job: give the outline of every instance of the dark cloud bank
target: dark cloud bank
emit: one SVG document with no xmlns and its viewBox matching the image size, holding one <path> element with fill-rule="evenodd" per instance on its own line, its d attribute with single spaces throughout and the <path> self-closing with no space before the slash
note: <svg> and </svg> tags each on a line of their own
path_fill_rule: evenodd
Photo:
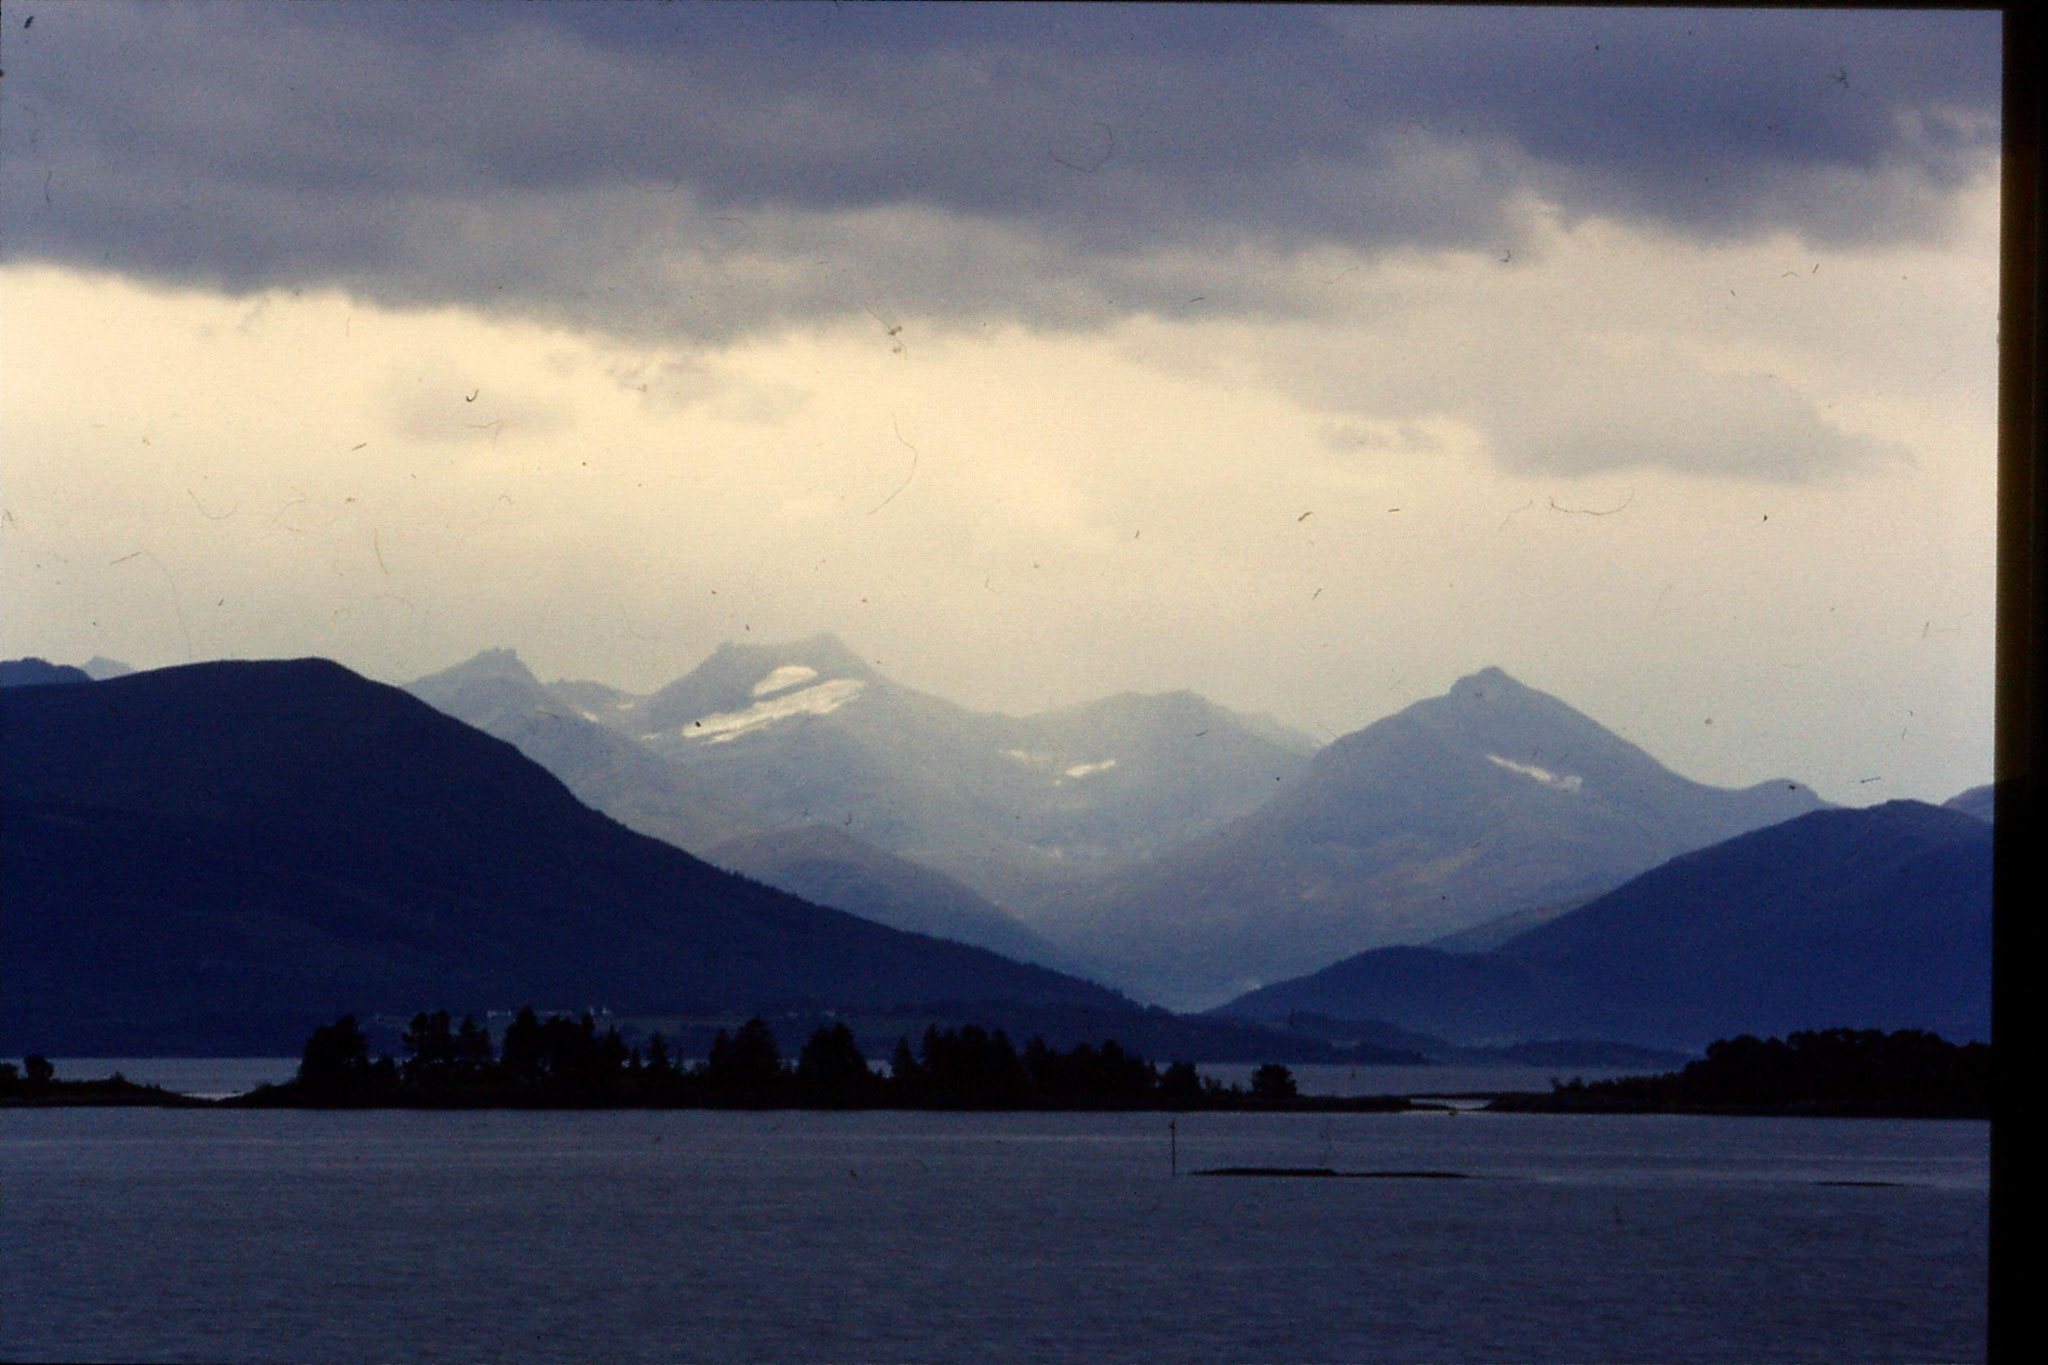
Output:
<svg viewBox="0 0 2048 1365">
<path fill-rule="evenodd" d="M 1373 9 L 368 4 L 272 6 L 10 6 L 4 192 L 9 259 L 50 259 L 235 288 L 336 283 L 392 301 L 506 301 L 602 326 L 717 335 L 848 304 L 829 267 L 838 250 L 930 312 L 1003 312 L 1058 325 L 1181 299 L 1180 279 L 1139 264 L 1148 253 L 1330 242 L 1363 249 L 1494 241 L 1506 203 L 1530 191 L 1566 209 L 1651 219 L 1706 239 L 1790 227 L 1821 241 L 1935 233 L 1945 196 L 1996 146 L 1998 20 L 1994 14 Z M 913 233 L 899 254 L 873 239 Z"/>
<path fill-rule="evenodd" d="M 682 347 L 828 318 L 1092 329 L 1132 315 L 1310 317 L 1337 304 L 1288 265 L 1293 252 L 1503 247 L 1536 200 L 1564 215 L 1607 214 L 1708 243 L 1789 230 L 1815 246 L 1939 238 L 1963 186 L 1998 148 L 1999 17 L 1993 13 L 1260 7 L 532 4 L 108 5 L 10 6 L 4 30 L 3 254 L 228 290 L 333 286 L 386 305 L 460 305 Z M 1566 420 L 1487 420 L 1503 463 L 1574 471 L 1648 462 L 1776 476 L 1866 462 L 1875 446 L 1835 431 L 1788 389 L 1700 377 L 1709 421 L 1684 437 L 1630 429 L 1607 409 Z"/>
</svg>

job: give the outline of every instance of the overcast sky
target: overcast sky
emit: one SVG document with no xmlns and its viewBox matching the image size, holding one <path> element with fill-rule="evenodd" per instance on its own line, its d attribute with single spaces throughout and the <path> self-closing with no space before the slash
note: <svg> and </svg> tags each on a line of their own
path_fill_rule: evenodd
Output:
<svg viewBox="0 0 2048 1365">
<path fill-rule="evenodd" d="M 1025 712 L 1123 690 L 1190 689 L 1333 738 L 1496 663 L 1708 782 L 1802 778 L 1836 801 L 1945 797 L 1991 777 L 1999 61 L 1997 14 L 1348 8 L 286 4 L 13 4 L 0 22 L 0 575 L 0 653 L 154 666 L 201 658 L 318 655 L 400 682 L 497 645 L 516 647 L 537 672 L 653 689 L 730 639 L 771 642 L 831 629 L 900 680 L 975 707 Z"/>
</svg>

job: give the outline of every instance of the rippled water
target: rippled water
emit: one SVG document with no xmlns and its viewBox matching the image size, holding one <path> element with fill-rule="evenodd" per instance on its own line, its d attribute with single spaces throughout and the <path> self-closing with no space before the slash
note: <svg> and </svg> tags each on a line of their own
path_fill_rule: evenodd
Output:
<svg viewBox="0 0 2048 1365">
<path fill-rule="evenodd" d="M 1178 1179 L 1164 1115 L 461 1113 L 8 1111 L 0 1127 L 0 1357 L 255 1360 L 1944 1360 L 1982 1357 L 1988 1131 L 1985 1124 L 1504 1115 L 1192 1115 L 1178 1120 Z M 1191 1168 L 1247 1164 L 1457 1170 L 1482 1178 L 1460 1181 L 1193 1179 Z"/>
</svg>

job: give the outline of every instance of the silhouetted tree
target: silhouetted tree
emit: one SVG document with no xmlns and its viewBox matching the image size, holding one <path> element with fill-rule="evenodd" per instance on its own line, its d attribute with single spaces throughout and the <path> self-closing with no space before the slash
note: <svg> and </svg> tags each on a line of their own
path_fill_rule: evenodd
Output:
<svg viewBox="0 0 2048 1365">
<path fill-rule="evenodd" d="M 651 1079 L 665 1079 L 673 1076 L 674 1069 L 666 1037 L 657 1030 L 649 1038 L 647 1052 L 647 1068 Z"/>
<path fill-rule="evenodd" d="M 926 1092 L 926 1077 L 907 1036 L 899 1036 L 889 1062 L 889 1095 L 894 1104 L 913 1106 L 923 1103 Z"/>
<path fill-rule="evenodd" d="M 564 1098 L 589 1099 L 611 1089 L 627 1052 L 614 1027 L 601 1037 L 597 1032 L 594 1018 L 587 1010 L 578 1020 L 554 1014 L 542 1022 L 540 1030 L 541 1065 L 548 1088 Z"/>
<path fill-rule="evenodd" d="M 798 1103 L 841 1107 L 869 1102 L 876 1092 L 875 1079 L 847 1024 L 839 1022 L 816 1030 L 800 1051 L 794 1078 Z"/>
<path fill-rule="evenodd" d="M 428 1088 L 444 1087 L 452 1078 L 456 1062 L 456 1043 L 448 1012 L 442 1009 L 431 1014 L 416 1014 L 400 1040 L 409 1055 L 401 1070 L 407 1083 Z"/>
<path fill-rule="evenodd" d="M 1157 1083 L 1153 1070 L 1144 1060 L 1126 1053 L 1116 1041 L 1106 1041 L 1099 1050 L 1083 1042 L 1064 1054 L 1048 1047 L 1042 1039 L 1034 1038 L 1026 1047 L 1022 1059 L 1035 1101 L 1063 1105 L 1124 1108 L 1145 1104 Z"/>
<path fill-rule="evenodd" d="M 1278 1063 L 1267 1063 L 1257 1068 L 1251 1077 L 1250 1094 L 1255 1100 L 1265 1103 L 1283 1103 L 1298 1098 L 1298 1088 L 1291 1071 L 1285 1066 Z"/>
<path fill-rule="evenodd" d="M 770 1027 L 759 1017 L 748 1020 L 733 1037 L 721 1029 L 713 1040 L 701 1079 L 707 1096 L 717 1102 L 770 1103 L 781 1096 L 783 1073 L 778 1046 Z"/>
<path fill-rule="evenodd" d="M 530 1004 L 522 1008 L 504 1033 L 499 1061 L 514 1084 L 537 1085 L 545 1076 L 544 1044 L 542 1027 Z"/>
<path fill-rule="evenodd" d="M 29 1054 L 23 1059 L 24 1075 L 27 1085 L 33 1088 L 40 1089 L 50 1085 L 56 1076 L 53 1064 L 43 1054 Z"/>
<path fill-rule="evenodd" d="M 1193 1063 L 1185 1061 L 1177 1061 L 1170 1065 L 1160 1078 L 1157 1091 L 1160 1102 L 1169 1108 L 1182 1109 L 1199 1105 L 1204 1097 L 1202 1079 Z"/>
<path fill-rule="evenodd" d="M 893 1079 L 900 1080 L 910 1080 L 921 1079 L 922 1070 L 907 1036 L 900 1036 L 891 1055 L 890 1072 Z"/>
<path fill-rule="evenodd" d="M 601 1071 L 605 1076 L 615 1079 L 624 1071 L 633 1052 L 624 1041 L 617 1027 L 614 1023 L 608 1026 L 604 1034 L 597 1039 L 596 1060 Z"/>
<path fill-rule="evenodd" d="M 929 1102 L 950 1107 L 981 1108 L 1013 1107 L 1027 1100 L 1029 1082 L 1014 1045 L 1000 1028 L 992 1034 L 977 1024 L 968 1024 L 955 1031 L 928 1026 L 920 1060 Z"/>
<path fill-rule="evenodd" d="M 486 1075 L 494 1063 L 493 1049 L 488 1031 L 477 1023 L 473 1015 L 466 1014 L 455 1036 L 453 1050 L 453 1069 L 457 1077 L 464 1081 L 474 1081 Z"/>
<path fill-rule="evenodd" d="M 298 1084 L 309 1097 L 323 1101 L 340 1100 L 363 1091 L 371 1075 L 367 1041 L 354 1015 L 343 1015 L 335 1024 L 317 1027 L 306 1043 L 298 1071 Z"/>
</svg>

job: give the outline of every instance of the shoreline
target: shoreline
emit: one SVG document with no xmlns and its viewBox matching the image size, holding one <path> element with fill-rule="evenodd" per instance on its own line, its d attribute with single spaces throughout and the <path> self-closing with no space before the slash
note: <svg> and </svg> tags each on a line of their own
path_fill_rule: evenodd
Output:
<svg viewBox="0 0 2048 1365">
<path fill-rule="evenodd" d="M 945 1103 L 907 1104 L 899 1102 L 808 1104 L 785 1100 L 701 1102 L 675 1102 L 652 1097 L 608 1095 L 462 1095 L 324 1100 L 284 1093 L 286 1086 L 264 1086 L 244 1094 L 214 1098 L 190 1095 L 114 1077 L 93 1080 L 53 1081 L 35 1093 L 0 1096 L 0 1109 L 143 1107 L 248 1110 L 564 1111 L 913 1112 L 991 1113 L 1324 1113 L 1451 1112 L 1454 1106 L 1399 1096 L 1301 1096 L 1285 1101 L 1264 1101 L 1248 1097 L 1206 1104 L 1027 1103 L 979 1105 Z"/>
<path fill-rule="evenodd" d="M 1039 1104 L 982 1105 L 877 1103 L 805 1104 L 785 1101 L 681 1103 L 622 1096 L 456 1096 L 331 1102 L 277 1093 L 284 1087 L 268 1086 L 240 1095 L 208 1098 L 109 1077 L 86 1080 L 53 1081 L 38 1093 L 0 1097 L 0 1110 L 91 1108 L 145 1108 L 344 1111 L 646 1111 L 976 1113 L 1324 1114 L 1385 1113 L 1597 1115 L 1989 1121 L 1989 1110 L 1845 1102 L 1804 1102 L 1774 1105 L 1649 1105 L 1594 1101 L 1586 1097 L 1521 1091 L 1453 1095 L 1299 1096 L 1283 1101 L 1260 1101 L 1247 1096 L 1234 1102 L 1189 1105 Z"/>
</svg>

